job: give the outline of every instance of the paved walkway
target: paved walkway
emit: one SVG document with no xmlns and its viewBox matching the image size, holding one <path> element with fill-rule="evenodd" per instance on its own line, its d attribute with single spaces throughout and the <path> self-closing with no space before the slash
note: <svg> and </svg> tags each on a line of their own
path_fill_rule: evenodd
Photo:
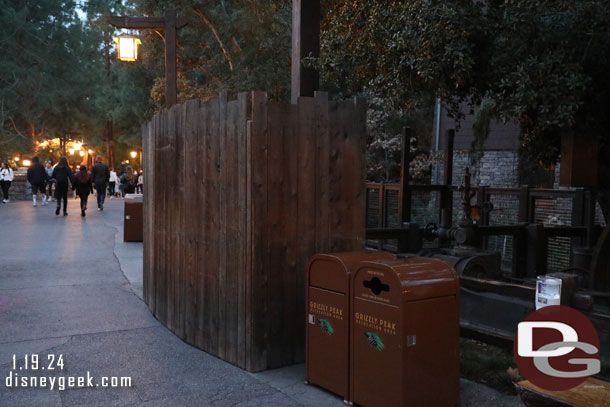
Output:
<svg viewBox="0 0 610 407">
<path fill-rule="evenodd" d="M 330 406 L 343 406 L 342 400 L 315 387 L 302 385 L 303 364 L 257 374 L 250 374 L 184 343 L 154 319 L 141 299 L 142 244 L 122 242 L 122 200 L 109 200 L 103 212 L 97 212 L 91 196 L 87 218 L 80 218 L 77 200 L 70 200 L 67 217 L 55 216 L 53 206 L 32 207 L 30 202 L 14 202 L 0 206 L 0 381 L 0 406 Z M 88 371 L 96 382 L 103 376 L 131 377 L 131 388 L 78 388 L 74 389 L 6 388 L 6 378 L 12 375 L 41 377 L 86 376 Z M 488 387 L 462 381 L 462 405 L 519 406 L 516 398 L 503 396 Z M 25 354 L 38 354 L 41 368 L 48 364 L 48 355 L 62 356 L 65 363 L 63 371 L 23 370 Z M 19 362 L 13 370 L 13 354 Z"/>
</svg>

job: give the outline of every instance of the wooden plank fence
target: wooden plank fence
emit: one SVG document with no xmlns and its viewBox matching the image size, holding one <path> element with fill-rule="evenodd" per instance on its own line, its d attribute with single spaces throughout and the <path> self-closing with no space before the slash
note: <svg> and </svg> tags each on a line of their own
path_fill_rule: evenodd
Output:
<svg viewBox="0 0 610 407">
<path fill-rule="evenodd" d="M 302 361 L 304 353 L 305 273 L 309 257 L 314 253 L 363 249 L 365 236 L 365 161 L 366 103 L 362 100 L 333 102 L 323 93 L 317 93 L 314 98 L 300 98 L 295 106 L 269 101 L 263 92 L 239 93 L 237 100 L 227 101 L 226 94 L 205 103 L 194 100 L 158 113 L 142 130 L 147 185 L 144 200 L 144 298 L 153 314 L 179 337 L 211 354 L 250 371 L 259 371 Z"/>
</svg>

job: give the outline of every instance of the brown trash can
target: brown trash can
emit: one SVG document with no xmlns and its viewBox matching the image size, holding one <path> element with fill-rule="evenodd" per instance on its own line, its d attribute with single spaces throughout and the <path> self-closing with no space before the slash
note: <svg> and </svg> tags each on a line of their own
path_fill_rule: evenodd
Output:
<svg viewBox="0 0 610 407">
<path fill-rule="evenodd" d="M 129 242 L 143 242 L 143 201 L 142 197 L 131 197 L 127 196 L 124 201 L 124 241 Z"/>
<path fill-rule="evenodd" d="M 351 273 L 356 270 L 362 261 L 369 261 L 396 258 L 393 254 L 386 252 L 366 251 L 329 254 L 315 254 L 310 260 L 307 273 L 307 289 L 306 296 L 307 310 L 306 333 L 306 382 L 314 384 L 341 396 L 347 401 L 349 394 L 349 359 L 350 277 Z"/>
<path fill-rule="evenodd" d="M 351 402 L 365 407 L 436 406 L 459 406 L 459 281 L 456 271 L 447 263 L 440 260 L 415 256 L 401 259 L 362 263 L 353 276 L 352 282 L 351 349 Z"/>
</svg>

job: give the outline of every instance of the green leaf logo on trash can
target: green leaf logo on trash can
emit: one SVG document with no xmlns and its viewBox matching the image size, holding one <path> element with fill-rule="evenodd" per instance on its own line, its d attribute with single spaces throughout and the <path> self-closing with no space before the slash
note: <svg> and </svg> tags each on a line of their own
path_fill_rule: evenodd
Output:
<svg viewBox="0 0 610 407">
<path fill-rule="evenodd" d="M 318 319 L 320 326 L 321 331 L 328 335 L 332 335 L 334 332 L 334 330 L 331 324 L 328 320 L 324 319 Z"/>
<path fill-rule="evenodd" d="M 379 351 L 381 351 L 384 349 L 384 345 L 380 337 L 376 333 L 372 332 L 366 332 L 365 335 L 367 337 L 368 343 L 371 347 Z"/>
</svg>

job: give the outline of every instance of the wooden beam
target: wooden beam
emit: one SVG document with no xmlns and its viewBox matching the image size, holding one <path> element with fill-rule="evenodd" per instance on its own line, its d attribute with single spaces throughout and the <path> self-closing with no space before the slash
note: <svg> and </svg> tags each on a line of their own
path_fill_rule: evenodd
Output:
<svg viewBox="0 0 610 407">
<path fill-rule="evenodd" d="M 165 29 L 165 17 L 138 17 L 116 16 L 109 16 L 105 18 L 107 22 L 117 28 L 134 29 Z M 187 23 L 186 19 L 182 18 L 177 18 L 175 24 L 177 29 L 184 27 Z"/>
<path fill-rule="evenodd" d="M 134 29 L 164 29 L 165 25 L 165 21 L 164 17 L 138 17 L 116 16 L 108 16 L 106 18 L 107 22 L 117 28 Z"/>
<path fill-rule="evenodd" d="M 412 133 L 410 128 L 403 128 L 402 153 L 401 167 L 400 190 L 400 214 L 401 224 L 405 222 L 409 222 L 411 217 L 411 193 L 409 189 L 410 146 L 410 140 Z"/>
<path fill-rule="evenodd" d="M 165 11 L 164 25 L 165 29 L 165 63 L 166 85 L 166 90 L 165 99 L 167 108 L 169 108 L 177 103 L 177 80 L 176 57 L 176 14 L 174 9 Z"/>
<path fill-rule="evenodd" d="M 302 59 L 309 56 L 318 57 L 320 48 L 320 0 L 292 0 L 292 46 L 291 69 L 291 103 L 296 104 L 298 96 L 305 96 L 312 97 L 315 91 L 319 90 L 319 76 L 317 70 L 303 67 L 302 64 Z"/>
</svg>

